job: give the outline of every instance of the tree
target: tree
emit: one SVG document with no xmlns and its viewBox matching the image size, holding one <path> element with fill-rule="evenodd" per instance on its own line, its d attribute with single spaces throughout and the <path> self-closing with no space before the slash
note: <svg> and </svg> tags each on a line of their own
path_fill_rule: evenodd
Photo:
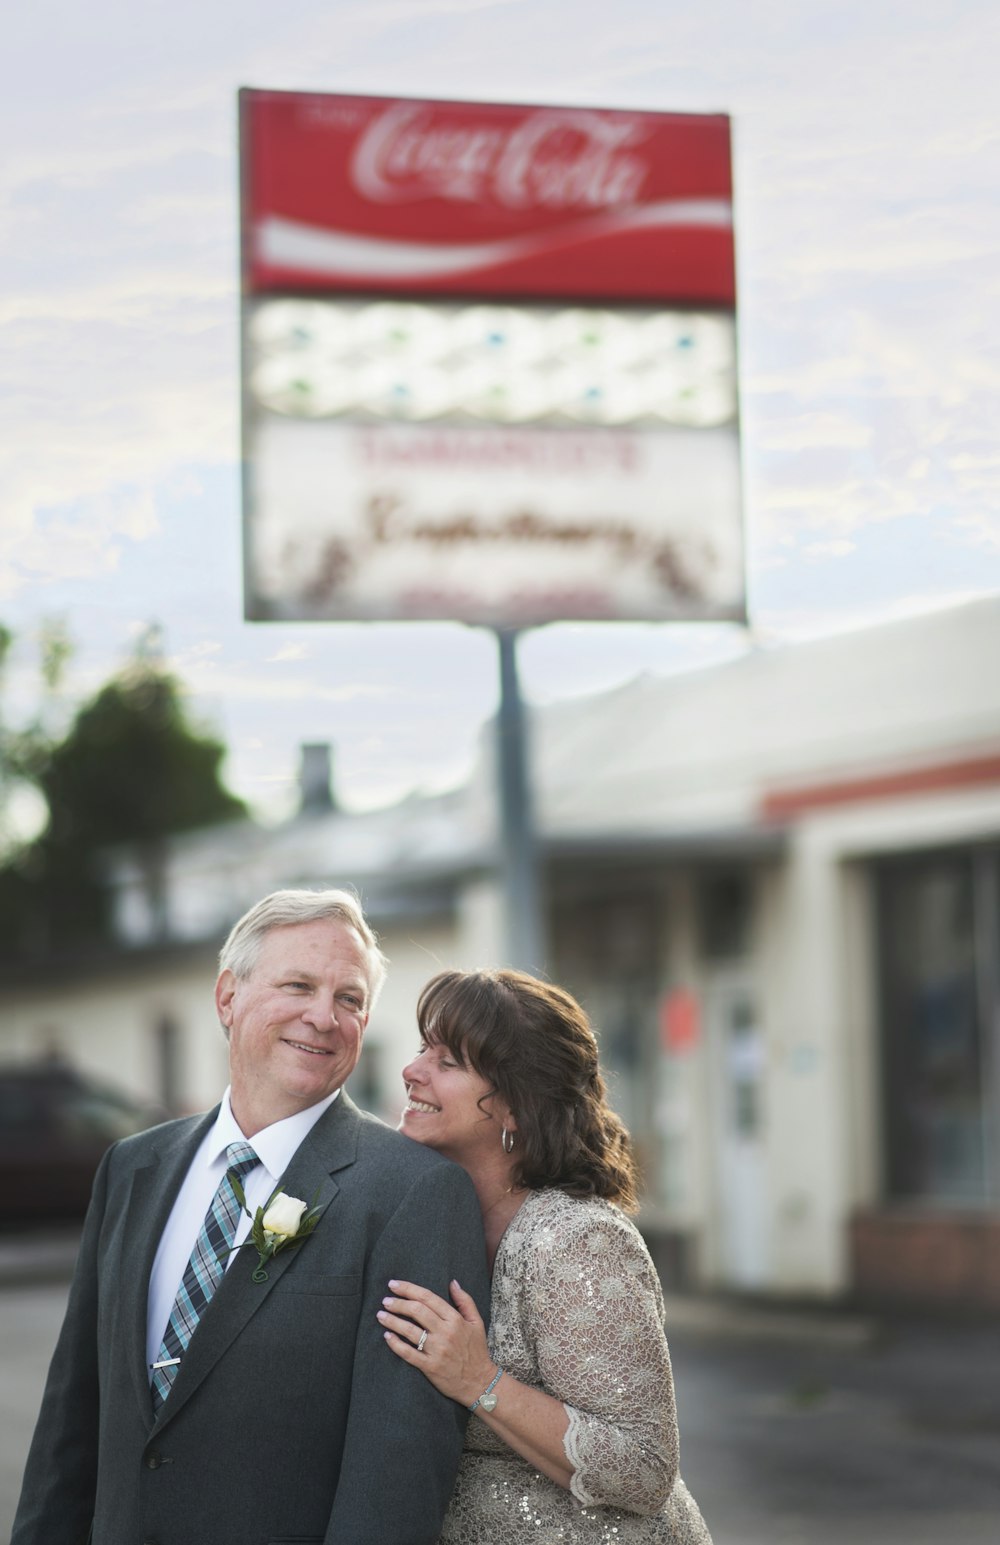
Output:
<svg viewBox="0 0 1000 1545">
<path fill-rule="evenodd" d="M 15 851 L 23 838 L 24 794 L 33 793 L 35 804 L 40 804 L 35 777 L 36 771 L 55 736 L 54 726 L 60 712 L 59 691 L 65 667 L 73 650 L 61 619 L 49 619 L 42 623 L 38 636 L 36 669 L 40 680 L 34 715 L 28 721 L 13 726 L 0 714 L 0 865 Z M 0 623 L 0 690 L 6 685 L 6 670 L 15 640 L 11 631 Z"/>
<path fill-rule="evenodd" d="M 150 873 L 155 893 L 166 838 L 173 834 L 246 816 L 245 805 L 225 788 L 220 775 L 225 746 L 191 725 L 179 683 L 150 651 L 148 634 L 127 666 L 80 709 L 63 739 L 37 744 L 20 773 L 29 773 L 47 803 L 48 823 L 40 836 L 14 856 L 0 874 L 0 955 L 41 956 L 108 938 L 109 900 L 101 856 L 110 847 L 134 842 Z"/>
</svg>

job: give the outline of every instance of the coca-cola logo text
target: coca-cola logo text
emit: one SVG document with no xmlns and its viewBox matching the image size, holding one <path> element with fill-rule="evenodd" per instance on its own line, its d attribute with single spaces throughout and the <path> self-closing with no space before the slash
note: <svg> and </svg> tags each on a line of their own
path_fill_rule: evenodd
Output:
<svg viewBox="0 0 1000 1545">
<path fill-rule="evenodd" d="M 372 121 L 358 141 L 350 166 L 355 187 L 370 201 L 382 203 L 411 201 L 429 197 L 465 202 L 495 202 L 507 208 L 594 209 L 637 203 L 647 171 L 646 163 L 629 149 L 646 137 L 643 125 L 636 118 L 612 117 L 583 110 L 543 110 L 532 113 L 511 128 L 442 119 L 429 104 L 397 102 Z"/>
</svg>

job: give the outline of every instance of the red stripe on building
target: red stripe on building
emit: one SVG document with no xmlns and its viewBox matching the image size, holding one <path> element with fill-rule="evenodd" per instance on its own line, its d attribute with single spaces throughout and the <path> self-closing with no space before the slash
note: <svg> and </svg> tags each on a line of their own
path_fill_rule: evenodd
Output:
<svg viewBox="0 0 1000 1545">
<path fill-rule="evenodd" d="M 760 799 L 759 812 L 766 821 L 785 821 L 812 811 L 869 801 L 911 796 L 1000 783 L 1000 755 L 937 764 L 909 770 L 767 792 Z"/>
</svg>

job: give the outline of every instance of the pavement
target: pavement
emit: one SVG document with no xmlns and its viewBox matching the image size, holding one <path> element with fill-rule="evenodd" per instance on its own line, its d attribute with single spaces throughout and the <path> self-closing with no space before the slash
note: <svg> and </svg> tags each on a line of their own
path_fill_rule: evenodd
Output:
<svg viewBox="0 0 1000 1545">
<path fill-rule="evenodd" d="M 72 1275 L 80 1240 L 80 1227 L 67 1226 L 49 1231 L 24 1234 L 0 1234 L 0 1288 L 29 1286 L 34 1284 L 68 1282 Z"/>
</svg>

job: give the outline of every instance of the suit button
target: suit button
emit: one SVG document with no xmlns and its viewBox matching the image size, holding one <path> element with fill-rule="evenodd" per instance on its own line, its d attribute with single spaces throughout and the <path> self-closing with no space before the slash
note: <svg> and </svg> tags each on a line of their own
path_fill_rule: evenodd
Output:
<svg viewBox="0 0 1000 1545">
<path fill-rule="evenodd" d="M 163 1462 L 161 1455 L 157 1451 L 152 1451 L 146 1455 L 145 1460 L 146 1467 L 152 1470 L 156 1470 Z M 144 1545 L 152 1545 L 152 1542 L 144 1542 Z"/>
</svg>

